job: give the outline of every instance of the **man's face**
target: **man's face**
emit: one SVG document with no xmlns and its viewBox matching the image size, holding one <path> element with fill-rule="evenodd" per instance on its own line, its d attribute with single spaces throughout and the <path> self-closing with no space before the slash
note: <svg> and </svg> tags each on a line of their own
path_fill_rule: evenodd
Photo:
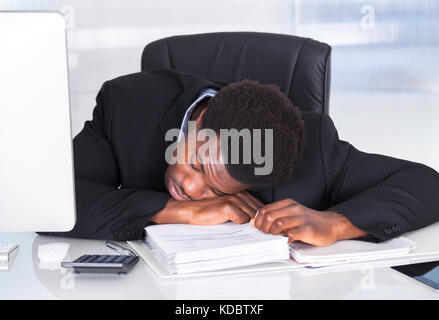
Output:
<svg viewBox="0 0 439 320">
<path fill-rule="evenodd" d="M 196 152 L 204 142 L 197 142 L 196 146 L 186 143 L 183 138 L 179 143 L 184 145 L 184 161 L 179 160 L 176 164 L 169 165 L 165 174 L 165 184 L 172 197 L 177 200 L 199 200 L 224 195 L 234 194 L 248 188 L 249 187 L 236 180 L 229 175 L 224 164 L 217 160 L 212 155 Z M 219 142 L 218 143 L 218 154 L 220 153 Z"/>
</svg>

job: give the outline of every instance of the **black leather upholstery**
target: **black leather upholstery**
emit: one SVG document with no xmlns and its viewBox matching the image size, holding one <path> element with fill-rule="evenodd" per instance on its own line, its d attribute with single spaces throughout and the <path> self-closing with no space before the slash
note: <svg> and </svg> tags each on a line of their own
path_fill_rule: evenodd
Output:
<svg viewBox="0 0 439 320">
<path fill-rule="evenodd" d="M 330 62 L 331 46 L 308 38 L 287 35 L 252 32 L 222 32 L 168 37 L 152 42 L 145 47 L 142 56 L 141 69 L 168 68 L 184 72 L 197 74 L 205 78 L 227 84 L 247 78 L 257 80 L 261 83 L 276 83 L 297 107 L 305 111 L 312 111 L 322 113 L 328 113 L 330 84 Z"/>
</svg>

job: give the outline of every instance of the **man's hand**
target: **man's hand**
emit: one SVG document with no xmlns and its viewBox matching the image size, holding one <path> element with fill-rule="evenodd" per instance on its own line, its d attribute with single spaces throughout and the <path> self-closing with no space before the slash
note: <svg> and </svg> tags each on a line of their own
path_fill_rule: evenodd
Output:
<svg viewBox="0 0 439 320">
<path fill-rule="evenodd" d="M 366 235 L 366 233 L 352 225 L 349 220 L 339 213 L 332 211 L 317 211 L 306 207 L 291 199 L 286 199 L 266 205 L 259 209 L 256 218 L 250 221 L 251 225 L 266 233 L 270 233 L 276 235 L 281 234 L 289 238 L 289 243 L 297 240 L 317 246 L 326 246 L 331 244 L 338 240 L 356 238 Z"/>
<path fill-rule="evenodd" d="M 240 224 L 245 223 L 255 217 L 256 211 L 262 207 L 264 204 L 247 192 L 243 191 L 231 196 L 221 196 L 195 201 L 177 201 L 171 197 L 163 209 L 149 220 L 160 224 L 169 223 L 181 223 L 199 225 L 211 225 L 220 224 L 229 221 Z"/>
</svg>

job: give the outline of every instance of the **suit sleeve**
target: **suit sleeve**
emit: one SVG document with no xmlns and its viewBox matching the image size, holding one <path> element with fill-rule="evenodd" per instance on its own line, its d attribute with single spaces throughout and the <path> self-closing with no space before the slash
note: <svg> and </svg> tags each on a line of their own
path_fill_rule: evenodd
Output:
<svg viewBox="0 0 439 320">
<path fill-rule="evenodd" d="M 102 87 L 96 98 L 96 106 L 93 112 L 93 119 L 86 122 L 82 131 L 73 140 L 74 156 L 77 223 L 71 232 L 43 233 L 44 234 L 93 239 L 131 240 L 144 238 L 144 228 L 152 216 L 164 207 L 169 198 L 169 194 L 150 190 L 141 190 L 121 188 L 117 161 L 111 143 L 111 123 L 113 96 L 112 85 L 109 80 Z"/>
<path fill-rule="evenodd" d="M 347 142 L 339 140 L 337 132 L 333 123 L 329 116 L 324 115 L 321 119 L 320 139 L 321 143 L 322 164 L 326 178 L 326 189 L 328 209 L 342 214 L 350 220 L 353 225 L 369 234 L 363 240 L 380 242 L 413 230 L 421 228 L 439 220 L 439 174 L 434 170 L 421 164 L 381 155 L 367 153 L 359 151 Z"/>
</svg>

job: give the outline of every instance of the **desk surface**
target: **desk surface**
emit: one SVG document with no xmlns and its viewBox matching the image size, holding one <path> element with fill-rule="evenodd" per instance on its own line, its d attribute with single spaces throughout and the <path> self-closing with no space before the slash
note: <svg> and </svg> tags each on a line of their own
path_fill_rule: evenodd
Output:
<svg viewBox="0 0 439 320">
<path fill-rule="evenodd" d="M 166 280 L 158 278 L 141 260 L 128 275 L 74 274 L 54 264 L 41 261 L 38 253 L 39 249 L 60 246 L 67 250 L 66 260 L 73 260 L 83 254 L 116 254 L 106 246 L 104 241 L 75 239 L 41 236 L 34 233 L 0 233 L 0 242 L 12 242 L 20 244 L 18 255 L 9 271 L 0 272 L 0 299 L 170 299 L 434 299 L 439 300 L 439 294 L 389 268 L 374 268 L 365 266 L 360 269 L 316 274 L 308 273 L 303 270 L 282 271 L 258 274 L 253 273 L 210 277 Z"/>
</svg>

